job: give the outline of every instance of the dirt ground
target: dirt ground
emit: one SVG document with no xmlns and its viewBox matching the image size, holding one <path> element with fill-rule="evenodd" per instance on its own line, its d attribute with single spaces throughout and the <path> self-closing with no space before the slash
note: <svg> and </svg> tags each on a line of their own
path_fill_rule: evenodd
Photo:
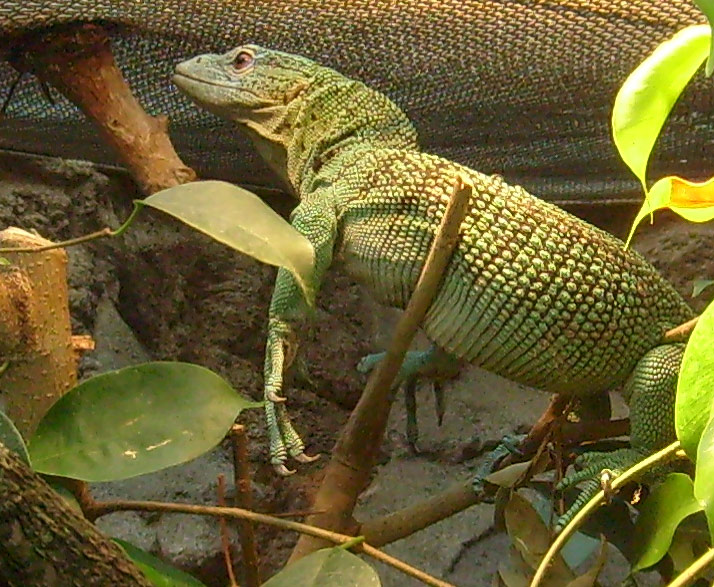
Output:
<svg viewBox="0 0 714 587">
<path fill-rule="evenodd" d="M 169 219 L 148 212 L 135 228 L 118 240 L 97 242 L 70 250 L 71 311 L 75 333 L 91 333 L 97 341 L 97 350 L 83 359 L 80 370 L 84 376 L 148 359 L 169 359 L 196 362 L 223 374 L 241 393 L 260 398 L 267 311 L 275 270 L 243 257 Z M 409 505 L 469 477 L 475 462 L 464 457 L 465 449 L 529 426 L 542 411 L 549 398 L 471 367 L 446 386 L 448 400 L 445 424 L 437 428 L 427 390 L 420 391 L 420 455 L 409 454 L 404 437 L 404 410 L 401 402 L 395 403 L 379 469 L 360 501 L 357 513 L 361 520 Z M 290 409 L 299 430 L 303 432 L 311 452 L 328 453 L 365 380 L 354 368 L 362 355 L 380 349 L 394 323 L 395 312 L 377 307 L 362 289 L 336 267 L 330 271 L 320 295 L 314 325 L 302 343 L 314 387 L 296 386 L 290 393 Z M 109 225 L 116 226 L 129 214 L 132 199 L 139 196 L 126 176 L 84 163 L 0 153 L 0 226 L 16 225 L 55 240 L 75 237 Z M 494 570 L 506 551 L 506 537 L 491 532 L 492 506 L 476 506 L 390 547 L 386 550 L 446 580 L 462 586 L 490 585 Z M 126 539 L 175 562 L 210 585 L 226 584 L 216 525 L 210 520 L 171 516 L 115 514 L 98 522 L 107 533 Z M 689 298 L 694 280 L 714 276 L 713 228 L 709 225 L 690 225 L 663 213 L 653 226 L 644 223 L 634 244 Z M 95 495 L 215 503 L 217 474 L 232 474 L 226 445 L 196 461 L 135 480 L 94 486 Z M 240 420 L 248 426 L 257 510 L 269 513 L 306 510 L 326 459 L 285 480 L 276 478 L 266 463 L 267 445 L 260 412 L 248 412 Z M 263 575 L 269 577 L 285 562 L 296 536 L 262 526 L 258 532 Z M 635 212 L 630 207 L 581 209 L 576 212 L 623 237 Z M 418 584 L 392 571 L 378 567 L 384 584 L 396 586 Z M 288 199 L 275 198 L 269 202 L 284 215 L 291 208 Z M 711 295 L 709 289 L 692 303 L 699 310 Z M 615 565 L 606 577 L 612 583 L 623 568 Z"/>
</svg>

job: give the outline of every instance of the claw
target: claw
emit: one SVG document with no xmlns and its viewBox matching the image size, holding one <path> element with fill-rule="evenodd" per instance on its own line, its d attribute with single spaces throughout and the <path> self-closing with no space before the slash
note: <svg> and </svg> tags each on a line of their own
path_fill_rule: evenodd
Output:
<svg viewBox="0 0 714 587">
<path fill-rule="evenodd" d="M 277 393 L 271 390 L 266 390 L 265 395 L 266 399 L 274 403 L 281 403 L 287 401 L 287 398 L 277 395 Z"/>
<path fill-rule="evenodd" d="M 284 464 L 280 463 L 281 464 L 274 464 L 273 466 L 276 473 L 281 476 L 286 477 L 293 475 L 293 474 L 297 471 L 288 469 Z"/>
<path fill-rule="evenodd" d="M 321 454 L 319 453 L 313 456 L 305 454 L 306 453 L 302 452 L 292 457 L 299 462 L 304 464 L 316 461 L 321 457 Z"/>
</svg>

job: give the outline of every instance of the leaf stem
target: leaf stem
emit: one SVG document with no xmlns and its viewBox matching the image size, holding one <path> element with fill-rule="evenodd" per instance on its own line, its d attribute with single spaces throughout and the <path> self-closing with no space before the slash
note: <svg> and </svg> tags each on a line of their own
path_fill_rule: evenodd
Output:
<svg viewBox="0 0 714 587">
<path fill-rule="evenodd" d="M 0 248 L 0 253 L 34 253 L 73 246 L 101 238 L 119 236 L 126 231 L 142 207 L 141 201 L 135 201 L 133 210 L 125 222 L 120 227 L 115 230 L 107 227 L 89 234 L 59 242 L 37 247 Z"/>
</svg>

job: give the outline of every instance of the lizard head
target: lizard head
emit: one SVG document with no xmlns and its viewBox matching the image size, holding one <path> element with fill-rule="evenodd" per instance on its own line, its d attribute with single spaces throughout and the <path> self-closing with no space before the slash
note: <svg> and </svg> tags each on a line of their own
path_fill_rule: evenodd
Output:
<svg viewBox="0 0 714 587">
<path fill-rule="evenodd" d="M 307 58 L 253 45 L 243 45 L 223 54 L 207 54 L 198 56 L 178 64 L 173 79 L 176 86 L 199 106 L 225 119 L 235 122 L 251 139 L 264 160 L 296 193 L 298 185 L 343 149 L 347 143 L 377 138 L 381 146 L 411 147 L 416 144 L 416 134 L 407 117 L 386 97 L 361 83 L 344 76 Z"/>
<path fill-rule="evenodd" d="M 282 118 L 291 103 L 309 87 L 314 76 L 321 67 L 312 61 L 298 56 L 267 49 L 254 45 L 243 45 L 223 54 L 206 54 L 195 57 L 177 65 L 173 79 L 176 86 L 200 106 L 223 118 L 251 126 L 262 125 L 273 126 L 270 120 Z"/>
</svg>

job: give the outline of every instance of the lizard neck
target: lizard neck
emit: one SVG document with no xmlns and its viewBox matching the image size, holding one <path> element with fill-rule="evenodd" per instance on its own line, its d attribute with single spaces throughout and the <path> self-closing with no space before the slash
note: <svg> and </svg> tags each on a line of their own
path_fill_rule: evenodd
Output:
<svg viewBox="0 0 714 587">
<path fill-rule="evenodd" d="M 355 149 L 374 148 L 394 148 L 411 150 L 418 148 L 416 131 L 404 113 L 386 97 L 359 82 L 348 80 L 331 71 L 320 72 L 310 88 L 303 96 L 292 123 L 293 132 L 286 146 L 287 177 L 297 194 L 308 194 L 323 172 L 345 156 L 350 156 Z M 320 76 L 335 76 L 338 82 L 333 79 L 319 80 Z"/>
</svg>

